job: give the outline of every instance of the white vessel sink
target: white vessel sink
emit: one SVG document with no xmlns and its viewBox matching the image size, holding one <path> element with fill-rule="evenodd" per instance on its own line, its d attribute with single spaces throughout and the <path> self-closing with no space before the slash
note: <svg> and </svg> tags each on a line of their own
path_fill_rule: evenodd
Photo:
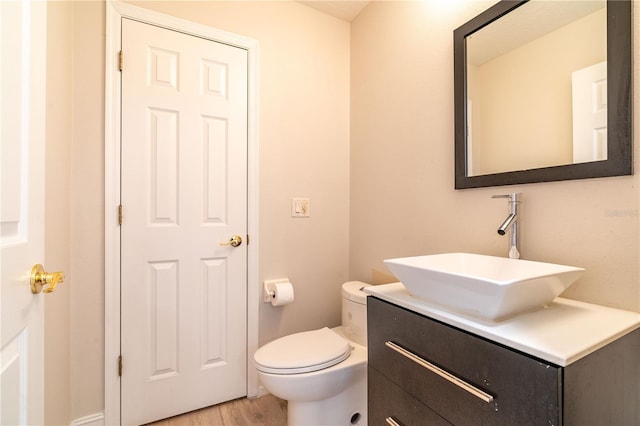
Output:
<svg viewBox="0 0 640 426">
<path fill-rule="evenodd" d="M 578 279 L 583 272 L 583 268 L 531 261 L 465 253 L 448 253 L 441 254 L 391 259 L 383 261 L 390 270 L 408 290 L 412 296 L 437 305 L 445 309 L 493 321 L 501 320 L 544 307 Z"/>
</svg>

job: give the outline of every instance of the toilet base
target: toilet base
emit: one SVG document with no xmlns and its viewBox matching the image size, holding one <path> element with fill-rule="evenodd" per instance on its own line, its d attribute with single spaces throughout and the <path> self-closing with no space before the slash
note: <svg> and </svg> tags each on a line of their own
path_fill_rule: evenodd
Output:
<svg viewBox="0 0 640 426">
<path fill-rule="evenodd" d="M 367 383 L 366 364 L 358 366 L 358 367 L 352 384 L 341 393 L 321 401 L 298 401 L 292 400 L 288 401 L 288 426 L 367 426 Z"/>
</svg>

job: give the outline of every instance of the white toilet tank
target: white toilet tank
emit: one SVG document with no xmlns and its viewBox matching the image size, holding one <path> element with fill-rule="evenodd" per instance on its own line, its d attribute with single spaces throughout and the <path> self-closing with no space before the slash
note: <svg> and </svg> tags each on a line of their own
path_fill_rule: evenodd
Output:
<svg viewBox="0 0 640 426">
<path fill-rule="evenodd" d="M 359 281 L 351 281 L 342 284 L 342 330 L 347 338 L 363 346 L 367 346 L 367 295 L 361 289 L 370 285 Z"/>
</svg>

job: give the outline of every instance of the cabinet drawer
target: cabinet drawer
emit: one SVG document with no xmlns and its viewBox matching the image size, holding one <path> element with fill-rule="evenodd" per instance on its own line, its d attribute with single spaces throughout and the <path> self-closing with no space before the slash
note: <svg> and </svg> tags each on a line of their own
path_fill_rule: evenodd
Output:
<svg viewBox="0 0 640 426">
<path fill-rule="evenodd" d="M 399 425 L 404 426 L 450 426 L 452 425 L 434 412 L 373 368 L 369 367 L 368 374 L 368 424 L 371 426 L 393 426 L 394 422 Z"/>
<path fill-rule="evenodd" d="M 500 425 L 531 424 L 560 424 L 561 368 L 527 356 L 465 332 L 375 298 L 368 297 L 368 335 L 369 365 L 400 386 L 417 399 L 455 425 L 480 424 Z M 426 369 L 425 364 L 432 366 L 436 369 Z"/>
</svg>

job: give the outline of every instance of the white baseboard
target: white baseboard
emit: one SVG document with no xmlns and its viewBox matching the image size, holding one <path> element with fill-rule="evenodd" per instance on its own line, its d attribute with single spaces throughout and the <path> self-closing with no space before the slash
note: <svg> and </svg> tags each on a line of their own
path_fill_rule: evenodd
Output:
<svg viewBox="0 0 640 426">
<path fill-rule="evenodd" d="M 104 412 L 100 412 L 77 419 L 72 421 L 71 426 L 104 426 Z"/>
</svg>

